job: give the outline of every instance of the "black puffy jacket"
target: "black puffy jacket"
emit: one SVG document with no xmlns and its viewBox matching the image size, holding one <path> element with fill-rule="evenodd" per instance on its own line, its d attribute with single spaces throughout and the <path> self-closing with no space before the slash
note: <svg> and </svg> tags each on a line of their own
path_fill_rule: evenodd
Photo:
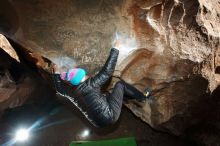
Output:
<svg viewBox="0 0 220 146">
<path fill-rule="evenodd" d="M 112 48 L 110 52 L 110 54 L 105 64 L 99 73 L 96 75 L 87 79 L 85 82 L 81 83 L 77 86 L 73 86 L 69 84 L 68 84 L 60 79 L 59 74 L 54 74 L 53 77 L 55 82 L 55 86 L 58 94 L 67 98 L 76 106 L 77 106 L 87 119 L 94 125 L 98 127 L 101 127 L 114 123 L 117 119 L 114 118 L 113 112 L 109 106 L 109 105 L 105 96 L 101 93 L 100 92 L 100 86 L 102 86 L 112 75 L 114 71 L 118 56 L 119 52 L 116 48 Z"/>
</svg>

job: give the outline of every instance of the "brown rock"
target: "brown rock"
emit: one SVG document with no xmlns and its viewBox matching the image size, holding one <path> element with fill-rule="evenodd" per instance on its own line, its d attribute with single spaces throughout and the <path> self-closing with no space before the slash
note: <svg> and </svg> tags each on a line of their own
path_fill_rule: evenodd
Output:
<svg viewBox="0 0 220 146">
<path fill-rule="evenodd" d="M 219 5 L 217 1 L 208 2 L 200 1 L 193 1 L 167 0 L 165 1 L 146 2 L 140 1 L 135 3 L 131 10 L 131 14 L 134 18 L 134 25 L 136 36 L 139 41 L 139 47 L 147 49 L 141 49 L 135 52 L 122 62 L 121 66 L 119 67 L 122 71 L 121 76 L 126 80 L 135 85 L 142 90 L 147 86 L 154 88 L 153 97 L 145 106 L 141 108 L 132 103 L 127 105 L 136 115 L 155 128 L 170 131 L 178 135 L 183 133 L 189 127 L 205 117 L 200 113 L 209 107 L 204 106 L 208 99 L 210 93 L 220 85 L 219 74 L 219 53 L 218 51 L 220 47 L 219 42 L 219 27 L 215 25 L 219 22 Z M 146 19 L 140 19 L 140 13 L 146 13 Z M 205 7 L 209 7 L 209 11 L 205 14 L 204 11 Z"/>
<path fill-rule="evenodd" d="M 12 47 L 6 38 L 6 37 L 1 34 L 0 35 L 0 49 L 3 49 L 9 56 L 10 54 L 10 58 L 11 57 L 17 61 L 20 62 L 19 58 L 16 52 Z"/>
<path fill-rule="evenodd" d="M 39 82 L 35 80 L 37 77 L 26 68 L 24 64 L 21 63 L 19 59 L 21 56 L 18 57 L 17 53 L 6 38 L 1 33 L 0 35 L 0 43 L 1 47 L 0 56 L 1 56 L 0 63 L 0 113 L 9 108 L 13 108 L 19 106 L 20 106 L 29 98 L 35 95 L 33 95 L 35 91 L 39 89 L 37 86 L 39 86 Z M 42 64 L 42 59 L 43 57 L 33 54 L 35 55 L 27 55 L 27 57 L 31 56 L 32 57 L 32 61 L 33 63 L 36 59 L 33 57 L 39 57 L 40 59 L 35 64 L 39 63 L 39 67 L 41 64 L 44 68 L 44 61 Z M 44 69 L 39 68 L 39 70 L 43 70 Z M 28 53 L 28 52 L 23 51 L 23 52 Z M 19 49 L 22 50 L 22 48 Z"/>
</svg>

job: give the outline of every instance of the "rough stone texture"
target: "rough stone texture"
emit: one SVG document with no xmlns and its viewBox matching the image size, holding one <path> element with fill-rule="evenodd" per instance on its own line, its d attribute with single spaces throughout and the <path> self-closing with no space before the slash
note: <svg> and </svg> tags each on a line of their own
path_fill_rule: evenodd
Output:
<svg viewBox="0 0 220 146">
<path fill-rule="evenodd" d="M 218 98 L 212 101 L 211 94 L 220 85 L 220 47 L 219 42 L 220 34 L 219 25 L 220 5 L 218 0 L 207 1 L 203 0 L 127 0 L 123 1 L 107 0 L 95 1 L 83 0 L 62 0 L 64 1 L 49 0 L 45 1 L 41 0 L 28 1 L 24 0 L 12 0 L 11 3 L 4 3 L 7 7 L 15 10 L 18 18 L 4 13 L 2 17 L 7 19 L 5 24 L 14 24 L 10 22 L 17 22 L 17 25 L 11 25 L 14 29 L 2 29 L 4 33 L 28 47 L 33 51 L 43 55 L 53 60 L 62 56 L 66 56 L 75 60 L 79 66 L 83 66 L 92 73 L 96 72 L 103 64 L 107 55 L 116 30 L 127 37 L 134 36 L 137 42 L 136 47 L 126 54 L 125 58 L 117 67 L 119 75 L 128 82 L 134 85 L 142 91 L 147 85 L 153 88 L 153 98 L 145 106 L 141 108 L 135 103 L 126 104 L 135 114 L 148 124 L 157 129 L 169 131 L 177 135 L 183 134 L 189 129 L 203 120 L 209 120 L 213 118 L 214 114 L 208 119 L 204 117 L 209 115 L 207 110 Z M 44 65 L 44 59 L 40 58 L 40 66 L 47 70 L 47 63 Z M 211 110 L 217 111 L 217 106 Z M 121 48 L 121 52 L 126 51 Z M 220 124 L 217 121 L 215 125 Z"/>
<path fill-rule="evenodd" d="M 77 63 L 77 65 L 84 67 L 92 73 L 96 72 L 103 64 L 109 52 L 115 32 L 118 31 L 127 35 L 131 35 L 132 30 L 130 24 L 132 20 L 120 16 L 124 15 L 123 9 L 124 3 L 122 0 L 113 0 L 109 1 L 105 0 L 95 0 L 91 1 L 85 0 L 77 1 L 79 0 L 65 0 L 61 1 L 47 0 L 36 0 L 32 1 L 20 0 L 13 0 L 11 6 L 12 4 L 19 18 L 19 26 L 16 33 L 11 36 L 23 43 L 23 42 L 39 53 L 52 59 L 65 56 L 74 59 Z"/>
<path fill-rule="evenodd" d="M 19 105 L 23 103 L 18 100 L 26 100 L 24 99 L 23 99 L 22 95 L 25 94 L 25 89 L 28 89 L 28 86 L 25 87 L 26 82 L 25 81 L 21 84 L 17 86 L 15 81 L 12 75 L 12 72 L 15 67 L 12 65 L 18 63 L 17 61 L 19 61 L 17 54 L 15 51 L 4 36 L 2 35 L 0 35 L 0 55 L 1 53 L 0 66 L 1 69 L 0 72 L 0 112 L 9 107 L 11 107 L 11 108 Z"/>
<path fill-rule="evenodd" d="M 12 47 L 6 38 L 1 34 L 0 35 L 0 48 L 4 50 L 6 53 L 10 55 L 10 57 L 14 58 L 16 61 L 20 62 L 19 58 L 16 52 Z"/>
<path fill-rule="evenodd" d="M 139 1 L 135 3 L 131 9 L 131 13 L 134 19 L 134 27 L 139 43 L 139 48 L 144 48 L 135 52 L 118 67 L 122 70 L 121 77 L 143 90 L 148 85 L 154 89 L 153 98 L 143 109 L 134 104 L 127 105 L 137 115 L 155 128 L 167 130 L 178 135 L 183 133 L 186 129 L 195 124 L 202 119 L 201 114 L 205 107 L 203 106 L 212 91 L 218 87 L 220 83 L 219 72 L 219 43 L 220 31 L 217 25 L 219 21 L 219 1 L 207 2 L 201 1 L 173 0 L 168 0 L 164 1 Z M 205 12 L 206 7 L 213 10 Z M 144 14 L 144 19 L 137 17 Z"/>
<path fill-rule="evenodd" d="M 0 114 L 5 110 L 10 108 L 14 108 L 20 106 L 25 103 L 28 99 L 31 103 L 30 97 L 32 99 L 41 97 L 40 93 L 44 88 L 48 88 L 48 85 L 45 84 L 41 81 L 42 79 L 28 67 L 24 64 L 19 59 L 22 55 L 16 52 L 7 39 L 7 38 L 0 34 L 0 89 Z M 37 65 L 42 67 L 45 70 L 47 70 L 46 62 L 41 60 L 43 60 L 43 58 L 37 54 L 34 53 L 34 55 L 26 55 L 26 58 L 32 58 L 30 59 L 33 63 L 33 65 Z M 27 54 L 29 52 L 19 47 L 20 49 L 21 50 Z M 39 71 L 42 70 L 40 67 Z M 40 74 L 44 75 L 43 72 Z"/>
</svg>

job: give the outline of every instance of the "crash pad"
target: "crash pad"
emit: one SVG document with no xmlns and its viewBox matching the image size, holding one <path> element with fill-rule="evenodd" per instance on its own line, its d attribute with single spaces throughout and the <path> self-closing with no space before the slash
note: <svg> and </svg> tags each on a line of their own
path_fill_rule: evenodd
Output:
<svg viewBox="0 0 220 146">
<path fill-rule="evenodd" d="M 91 141 L 74 141 L 68 146 L 137 146 L 136 142 L 134 137 L 130 137 L 126 138 L 122 138 L 116 139 L 107 140 Z"/>
</svg>

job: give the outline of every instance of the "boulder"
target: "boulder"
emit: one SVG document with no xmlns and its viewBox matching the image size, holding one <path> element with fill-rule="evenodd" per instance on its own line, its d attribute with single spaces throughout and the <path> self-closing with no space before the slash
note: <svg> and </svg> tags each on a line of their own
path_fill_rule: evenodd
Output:
<svg viewBox="0 0 220 146">
<path fill-rule="evenodd" d="M 127 81 L 135 85 L 142 90 L 148 86 L 154 89 L 152 98 L 147 102 L 145 106 L 141 108 L 132 103 L 127 105 L 135 114 L 153 127 L 157 129 L 168 131 L 177 135 L 183 134 L 187 128 L 197 124 L 207 116 L 206 114 L 202 115 L 201 113 L 207 110 L 209 106 L 203 106 L 208 100 L 210 104 L 215 101 L 209 101 L 212 92 L 218 87 L 220 83 L 218 70 L 219 66 L 219 50 L 220 46 L 219 42 L 220 32 L 217 23 L 219 23 L 219 5 L 217 1 L 208 2 L 200 1 L 174 0 L 167 0 L 163 1 L 139 1 L 134 3 L 129 12 L 133 17 L 133 25 L 136 33 L 136 37 L 139 42 L 139 49 L 126 58 L 120 65 L 121 73 L 121 77 Z M 140 14 L 144 14 L 144 19 L 140 19 Z M 210 120 L 215 117 L 209 117 Z"/>
<path fill-rule="evenodd" d="M 68 67 L 73 67 L 78 66 L 86 68 L 91 74 L 96 73 L 104 63 L 112 43 L 117 33 L 119 34 L 119 38 L 123 40 L 123 46 L 120 50 L 119 62 L 116 68 L 115 76 L 119 76 L 142 91 L 147 87 L 151 87 L 153 90 L 152 98 L 142 107 L 134 102 L 131 102 L 126 105 L 133 113 L 154 128 L 159 130 L 168 131 L 176 135 L 183 135 L 192 127 L 203 121 L 215 121 L 214 114 L 209 118 L 209 106 L 212 106 L 218 99 L 212 100 L 212 94 L 220 86 L 220 46 L 219 39 L 220 35 L 219 24 L 220 6 L 218 0 L 207 1 L 203 0 L 137 0 L 115 1 L 63 0 L 65 1 L 51 0 L 22 1 L 11 0 L 7 7 L 14 10 L 18 16 L 19 20 L 9 15 L 8 17 L 17 21 L 8 21 L 18 23 L 18 25 L 12 25 L 14 34 L 4 31 L 4 33 L 27 49 L 19 49 L 21 46 L 16 47 L 22 58 L 26 58 L 25 62 L 31 62 L 43 76 L 47 78 L 47 73 L 51 71 L 51 64 L 49 60 L 61 65 L 60 60 L 67 60 Z M 110 89 L 116 80 L 115 78 L 109 86 Z M 214 106 L 212 110 L 218 111 L 218 106 Z"/>
<path fill-rule="evenodd" d="M 18 56 L 16 52 L 7 39 L 1 33 L 0 35 L 0 52 L 1 56 L 0 63 L 0 76 L 0 105 L 1 103 L 0 110 L 1 112 L 6 109 L 18 106 L 22 103 L 20 100 L 26 100 L 22 98 L 22 94 L 26 94 L 24 93 L 26 92 L 20 93 L 21 94 L 16 96 L 17 91 L 21 92 L 21 90 L 25 91 L 22 86 L 25 86 L 22 83 L 21 87 L 20 87 L 16 85 L 16 81 L 20 80 L 18 78 L 18 77 L 21 78 L 21 76 L 19 72 L 15 73 L 18 68 L 19 67 L 15 67 L 15 64 L 18 65 L 20 61 Z M 13 74 L 14 73 L 17 75 L 13 76 Z M 28 87 L 24 88 L 27 89 L 27 88 Z"/>
<path fill-rule="evenodd" d="M 49 88 L 47 84 L 43 84 L 42 79 L 35 73 L 36 71 L 30 67 L 27 66 L 22 59 L 20 60 L 21 56 L 23 55 L 19 54 L 9 42 L 7 38 L 1 34 L 0 35 L 0 89 L 0 113 L 2 113 L 7 109 L 14 108 L 22 105 L 28 100 L 32 99 L 41 97 L 40 95 L 40 91 L 44 88 Z M 47 70 L 45 61 L 43 65 L 42 61 L 42 57 L 37 58 L 38 56 L 39 55 L 34 53 L 34 55 L 26 55 L 26 59 L 31 58 L 32 63 L 33 67 L 35 64 L 39 66 L 45 67 L 44 69 L 39 68 L 39 72 L 41 70 Z M 19 47 L 21 51 L 18 51 L 19 52 L 24 52 L 24 54 L 28 54 L 30 52 L 25 50 L 20 47 Z M 38 60 L 36 62 L 36 63 L 33 61 Z M 42 99 L 37 99 L 40 100 Z"/>
</svg>

